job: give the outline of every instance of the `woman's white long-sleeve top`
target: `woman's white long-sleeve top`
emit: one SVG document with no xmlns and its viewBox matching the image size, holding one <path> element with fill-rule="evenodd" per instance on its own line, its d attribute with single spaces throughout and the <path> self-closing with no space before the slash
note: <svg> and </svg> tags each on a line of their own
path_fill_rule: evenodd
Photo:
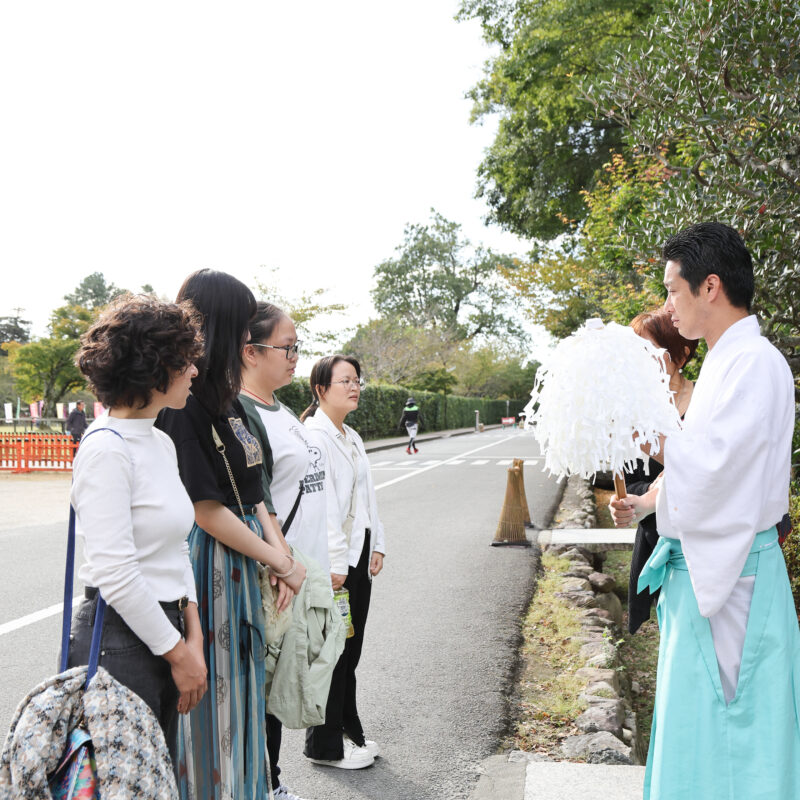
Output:
<svg viewBox="0 0 800 800">
<path fill-rule="evenodd" d="M 104 414 L 90 426 L 80 446 L 75 463 L 70 499 L 76 514 L 76 533 L 82 538 L 85 561 L 79 572 L 79 578 L 85 585 L 98 588 L 102 596 L 155 655 L 161 655 L 176 645 L 181 636 L 165 614 L 158 601 L 173 601 L 185 596 L 196 603 L 196 589 L 186 540 L 194 521 L 194 508 L 179 477 L 175 448 L 169 436 L 154 427 L 155 419 L 122 419 Z M 107 431 L 88 435 L 97 428 L 114 428 L 125 440 Z"/>
<path fill-rule="evenodd" d="M 327 465 L 326 484 L 328 541 L 331 573 L 347 575 L 350 565 L 358 563 L 362 546 L 352 547 L 349 528 L 353 520 L 348 523 L 349 516 L 355 518 L 353 493 L 357 490 L 357 478 L 354 454 L 367 465 L 367 492 L 369 507 L 370 535 L 370 554 L 375 551 L 385 555 L 386 551 L 383 526 L 378 515 L 376 495 L 363 442 L 358 433 L 349 426 L 344 425 L 344 435 L 319 407 L 314 415 L 305 420 L 305 424 L 315 445 L 325 451 Z"/>
</svg>

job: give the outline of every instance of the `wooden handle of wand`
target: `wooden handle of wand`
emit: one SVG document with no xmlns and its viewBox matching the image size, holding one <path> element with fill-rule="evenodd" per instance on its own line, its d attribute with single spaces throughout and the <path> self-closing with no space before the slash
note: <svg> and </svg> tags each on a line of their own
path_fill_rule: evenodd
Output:
<svg viewBox="0 0 800 800">
<path fill-rule="evenodd" d="M 614 481 L 615 493 L 618 499 L 622 499 L 627 497 L 627 493 L 626 488 L 625 481 L 623 476 L 619 474 L 615 474 L 613 479 Z"/>
</svg>

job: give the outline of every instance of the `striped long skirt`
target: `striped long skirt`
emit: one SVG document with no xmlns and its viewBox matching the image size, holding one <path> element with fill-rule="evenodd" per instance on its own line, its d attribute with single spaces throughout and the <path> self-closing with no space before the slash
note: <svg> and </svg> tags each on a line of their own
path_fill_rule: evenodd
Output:
<svg viewBox="0 0 800 800">
<path fill-rule="evenodd" d="M 266 750 L 265 705 L 264 625 L 257 563 L 219 543 L 196 524 L 189 535 L 189 548 L 197 587 L 199 615 L 204 637 L 204 649 L 208 672 L 209 690 L 191 714 L 181 717 L 178 766 L 181 800 L 262 800 L 269 796 L 268 761 Z M 261 526 L 254 516 L 245 518 L 252 530 L 262 536 Z"/>
</svg>

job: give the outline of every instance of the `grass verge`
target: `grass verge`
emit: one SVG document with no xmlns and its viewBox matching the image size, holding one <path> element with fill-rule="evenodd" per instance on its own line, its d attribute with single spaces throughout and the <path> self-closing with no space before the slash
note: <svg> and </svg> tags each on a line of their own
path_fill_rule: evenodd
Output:
<svg viewBox="0 0 800 800">
<path fill-rule="evenodd" d="M 575 671 L 583 665 L 578 656 L 581 644 L 573 639 L 581 633 L 578 612 L 564 603 L 556 594 L 561 588 L 562 573 L 568 569 L 568 561 L 545 554 L 542 558 L 542 573 L 522 627 L 523 641 L 519 683 L 512 705 L 512 724 L 502 748 L 538 752 L 551 758 L 561 758 L 560 744 L 568 736 L 581 733 L 574 722 L 586 706 L 579 698 L 585 683 L 574 676 Z M 640 689 L 631 699 L 646 746 L 649 738 L 654 698 L 659 637 L 655 615 L 633 635 L 627 634 L 627 590 L 631 551 L 609 551 L 603 571 L 615 578 L 617 592 L 625 612 L 625 631 L 618 641 L 620 668 Z M 596 489 L 597 527 L 614 527 L 606 506 L 612 493 Z"/>
<path fill-rule="evenodd" d="M 542 558 L 543 571 L 539 578 L 537 589 L 523 624 L 522 667 L 513 709 L 515 721 L 502 748 L 539 752 L 553 758 L 560 757 L 559 746 L 563 738 L 580 732 L 575 725 L 575 720 L 586 707 L 578 698 L 584 683 L 573 674 L 581 665 L 578 656 L 580 644 L 571 638 L 579 634 L 581 629 L 576 612 L 555 594 L 561 589 L 561 573 L 567 570 L 569 561 L 544 554 Z"/>
</svg>

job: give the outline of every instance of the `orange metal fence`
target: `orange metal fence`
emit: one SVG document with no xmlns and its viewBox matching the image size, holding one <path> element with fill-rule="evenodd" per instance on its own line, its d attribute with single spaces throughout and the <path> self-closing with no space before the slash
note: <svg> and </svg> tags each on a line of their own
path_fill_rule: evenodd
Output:
<svg viewBox="0 0 800 800">
<path fill-rule="evenodd" d="M 60 471 L 71 471 L 77 445 L 72 442 L 71 436 L 60 434 L 21 434 L 5 433 L 0 435 L 0 470 L 21 473 L 37 470 Z"/>
</svg>

